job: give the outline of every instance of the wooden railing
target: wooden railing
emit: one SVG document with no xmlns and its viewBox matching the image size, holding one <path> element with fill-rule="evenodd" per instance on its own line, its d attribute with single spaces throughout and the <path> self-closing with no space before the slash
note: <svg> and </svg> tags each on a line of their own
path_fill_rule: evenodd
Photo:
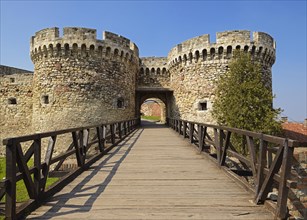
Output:
<svg viewBox="0 0 307 220">
<path fill-rule="evenodd" d="M 133 132 L 139 123 L 139 118 L 125 121 L 119 121 L 107 124 L 101 124 L 94 126 L 76 128 L 36 134 L 13 138 L 6 139 L 2 142 L 6 147 L 6 177 L 0 183 L 0 200 L 5 196 L 5 203 L 2 212 L 7 219 L 18 219 L 25 213 L 30 211 L 39 206 L 41 202 L 61 189 L 92 164 L 99 159 L 128 135 Z M 59 174 L 63 164 L 68 157 L 77 167 L 69 172 L 64 172 L 65 175 L 50 187 L 46 187 L 47 179 L 52 175 Z M 16 202 L 16 186 L 17 182 L 23 180 L 30 199 L 26 202 L 20 204 Z M 30 159 L 34 163 L 32 167 L 28 166 Z M 43 161 L 42 159 L 43 152 L 45 156 Z M 57 154 L 54 151 L 61 152 Z"/>
<path fill-rule="evenodd" d="M 287 201 L 289 188 L 295 188 L 296 182 L 290 181 L 291 169 L 294 147 L 307 147 L 306 143 L 302 143 L 284 138 L 267 135 L 244 130 L 207 124 L 188 121 L 170 118 L 167 121 L 168 125 L 185 138 L 188 138 L 190 143 L 195 144 L 198 148 L 200 152 L 206 153 L 213 156 L 209 158 L 216 158 L 214 161 L 221 167 L 228 171 L 231 171 L 226 166 L 226 158 L 235 158 L 240 162 L 241 172 L 235 173 L 250 173 L 253 184 L 245 184 L 255 195 L 254 200 L 256 204 L 261 204 L 265 202 L 269 193 L 273 188 L 277 188 L 278 192 L 277 203 L 269 202 L 272 206 L 275 213 L 275 217 L 279 219 L 286 219 L 288 214 L 287 209 Z M 238 136 L 246 143 L 247 148 L 244 154 L 236 150 L 231 137 L 235 134 Z M 211 152 L 210 148 L 213 148 L 214 153 Z M 239 181 L 244 178 L 238 178 Z"/>
</svg>

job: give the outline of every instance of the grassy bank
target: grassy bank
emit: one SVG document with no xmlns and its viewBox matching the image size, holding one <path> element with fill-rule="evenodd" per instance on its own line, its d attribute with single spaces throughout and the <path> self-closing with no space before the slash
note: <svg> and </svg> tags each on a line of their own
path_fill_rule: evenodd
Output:
<svg viewBox="0 0 307 220">
<path fill-rule="evenodd" d="M 28 200 L 29 198 L 26 187 L 25 186 L 23 181 L 22 180 L 17 182 L 16 191 L 16 198 L 17 202 L 23 202 Z M 0 179 L 2 179 L 5 177 L 6 173 L 6 169 L 5 158 L 1 157 L 0 158 Z M 58 178 L 48 178 L 47 180 L 46 187 L 50 186 L 58 180 Z M 28 161 L 28 165 L 29 167 L 33 166 L 33 160 Z M 4 198 L 1 200 L 4 201 Z M 33 174 L 32 177 L 33 179 Z"/>
<path fill-rule="evenodd" d="M 141 119 L 151 120 L 156 121 L 160 121 L 160 117 L 158 116 L 141 116 Z"/>
</svg>

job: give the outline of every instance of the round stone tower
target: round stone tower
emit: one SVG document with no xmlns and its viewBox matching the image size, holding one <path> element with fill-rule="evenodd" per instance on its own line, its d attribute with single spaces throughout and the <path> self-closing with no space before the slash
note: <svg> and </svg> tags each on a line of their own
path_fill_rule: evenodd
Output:
<svg viewBox="0 0 307 220">
<path fill-rule="evenodd" d="M 90 124 L 96 124 L 109 121 L 129 119 L 135 117 L 135 89 L 136 75 L 139 69 L 139 58 L 138 49 L 136 45 L 128 39 L 118 35 L 108 32 L 103 32 L 103 40 L 96 39 L 96 29 L 68 27 L 64 28 L 62 38 L 59 34 L 59 29 L 55 27 L 41 30 L 36 33 L 31 40 L 31 58 L 34 64 L 33 95 L 33 121 L 32 125 L 35 131 L 41 131 L 89 125 Z"/>
<path fill-rule="evenodd" d="M 272 37 L 265 33 L 259 32 L 254 32 L 251 40 L 250 31 L 227 31 L 216 34 L 216 43 L 210 43 L 209 35 L 204 35 L 190 39 L 178 45 L 171 50 L 168 55 L 168 63 L 170 75 L 170 85 L 173 90 L 173 97 L 171 109 L 171 116 L 177 118 L 201 122 L 206 122 L 210 123 L 214 122 L 211 115 L 212 102 L 214 98 L 214 92 L 219 76 L 225 73 L 232 58 L 234 50 L 242 50 L 251 53 L 252 58 L 260 62 L 263 68 L 263 73 L 269 87 L 271 87 L 272 81 L 271 68 L 275 61 L 275 43 Z"/>
</svg>

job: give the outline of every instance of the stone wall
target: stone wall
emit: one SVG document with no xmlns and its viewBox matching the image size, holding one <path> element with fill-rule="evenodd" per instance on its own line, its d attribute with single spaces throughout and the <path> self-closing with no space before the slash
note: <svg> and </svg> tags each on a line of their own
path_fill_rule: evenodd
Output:
<svg viewBox="0 0 307 220">
<path fill-rule="evenodd" d="M 137 84 L 138 88 L 147 87 L 156 87 L 169 88 L 170 84 L 170 76 L 168 70 L 167 62 L 167 58 L 163 57 L 143 57 L 145 58 L 141 58 L 141 63 L 140 70 L 138 76 L 138 82 Z"/>
<path fill-rule="evenodd" d="M 139 50 L 135 43 L 124 37 L 110 32 L 103 32 L 103 39 L 97 39 L 96 29 L 69 27 L 63 29 L 63 36 L 61 36 L 58 27 L 39 30 L 31 39 L 30 55 L 35 67 L 34 75 L 28 72 L 21 74 L 19 69 L 2 67 L 1 82 L 2 95 L 1 100 L 3 104 L 1 110 L 2 136 L 14 136 L 26 133 L 51 130 L 95 124 L 110 121 L 134 118 L 138 109 L 134 106 L 141 101 L 136 99 L 136 89 L 149 89 L 152 98 L 159 98 L 164 101 L 164 108 L 166 107 L 167 116 L 203 122 L 213 122 L 210 112 L 214 95 L 214 90 L 219 76 L 225 73 L 231 60 L 235 49 L 243 50 L 252 54 L 252 58 L 261 63 L 269 86 L 271 86 L 271 68 L 275 60 L 275 43 L 272 37 L 265 33 L 259 32 L 254 32 L 252 37 L 250 31 L 227 31 L 216 34 L 216 43 L 210 41 L 210 36 L 207 34 L 190 39 L 172 48 L 167 57 L 149 57 L 139 58 Z M 167 98 L 162 89 L 167 89 L 174 96 Z M 8 103 L 11 97 L 17 99 L 17 105 Z M 12 82 L 10 78 L 15 73 L 16 82 Z M 8 125 L 10 129 L 3 129 Z"/>
<path fill-rule="evenodd" d="M 58 28 L 50 28 L 36 33 L 31 42 L 31 57 L 35 67 L 35 76 L 33 82 L 34 87 L 33 98 L 33 111 L 36 113 L 33 116 L 33 125 L 38 131 L 42 131 L 102 123 L 107 121 L 122 120 L 133 118 L 135 114 L 135 88 L 136 74 L 139 68 L 138 50 L 134 43 L 127 39 L 109 32 L 105 32 L 103 40 L 96 40 L 96 30 L 81 28 L 64 28 L 64 33 L 63 37 L 59 37 Z"/>
<path fill-rule="evenodd" d="M 219 77 L 227 71 L 229 61 L 232 59 L 234 50 L 242 50 L 251 53 L 253 59 L 261 63 L 263 69 L 263 73 L 269 87 L 271 87 L 271 68 L 275 60 L 275 43 L 271 37 L 265 33 L 257 32 L 253 33 L 253 39 L 250 39 L 250 31 L 229 31 L 225 32 L 217 33 L 216 38 L 216 43 L 211 43 L 209 35 L 205 35 L 193 38 L 175 46 L 168 54 L 168 69 L 170 73 L 170 86 L 174 91 L 174 95 L 171 107 L 171 115 L 176 118 L 201 122 L 214 123 L 211 112 L 214 96 L 214 91 Z"/>
<path fill-rule="evenodd" d="M 1 155 L 6 151 L 2 146 L 2 140 L 9 136 L 17 136 L 24 135 L 31 132 L 32 108 L 32 84 L 33 74 L 29 71 L 19 69 L 15 68 L 11 68 L 6 66 L 0 66 L 0 94 L 1 92 L 0 101 L 1 105 L 0 106 L 0 148 L 1 146 L 0 155 Z"/>
</svg>

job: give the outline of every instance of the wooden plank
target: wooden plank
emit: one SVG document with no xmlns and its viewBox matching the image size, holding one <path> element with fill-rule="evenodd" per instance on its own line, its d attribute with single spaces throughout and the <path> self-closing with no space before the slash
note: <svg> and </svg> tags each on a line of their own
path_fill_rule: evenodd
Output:
<svg viewBox="0 0 307 220">
<path fill-rule="evenodd" d="M 114 219 L 118 220 L 125 219 L 260 219 L 273 219 L 272 214 L 265 210 L 263 206 L 258 206 L 251 202 L 251 196 L 231 179 L 210 160 L 204 160 L 202 154 L 200 154 L 183 139 L 179 138 L 175 132 L 161 125 L 156 125 L 157 127 L 150 126 L 140 130 L 121 143 L 79 176 L 72 182 L 55 195 L 56 196 L 27 217 L 27 219 L 79 219 L 83 218 L 92 219 Z"/>
</svg>

